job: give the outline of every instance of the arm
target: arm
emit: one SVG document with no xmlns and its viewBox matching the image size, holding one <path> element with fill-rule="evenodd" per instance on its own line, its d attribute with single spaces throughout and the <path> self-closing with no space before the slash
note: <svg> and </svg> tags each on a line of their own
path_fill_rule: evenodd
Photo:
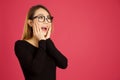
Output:
<svg viewBox="0 0 120 80">
<path fill-rule="evenodd" d="M 45 40 L 40 40 L 39 43 L 39 47 L 35 52 L 34 50 L 35 55 L 33 56 L 34 55 L 30 52 L 31 50 L 29 52 L 29 48 L 28 45 L 27 45 L 23 42 L 21 41 L 17 41 L 15 44 L 15 48 L 14 46 L 15 50 L 15 53 L 21 65 L 22 69 L 24 69 L 28 71 L 38 73 L 38 71 L 41 71 L 45 64 L 46 60 L 45 56 L 46 58 L 46 51 L 45 53 L 46 48 L 46 44 Z"/>
<path fill-rule="evenodd" d="M 67 58 L 63 55 L 62 54 L 55 46 L 51 39 L 49 37 L 46 41 L 47 50 L 49 55 L 53 58 L 56 64 L 59 68 L 65 69 L 67 66 L 67 62 L 68 64 Z"/>
</svg>

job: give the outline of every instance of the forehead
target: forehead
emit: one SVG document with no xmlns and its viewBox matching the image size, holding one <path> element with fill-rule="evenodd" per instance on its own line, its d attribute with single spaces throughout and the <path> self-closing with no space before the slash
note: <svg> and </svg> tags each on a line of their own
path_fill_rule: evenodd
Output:
<svg viewBox="0 0 120 80">
<path fill-rule="evenodd" d="M 38 8 L 40 9 L 36 10 L 34 16 L 36 16 L 40 14 L 45 15 L 46 16 L 50 14 L 44 9 L 42 8 Z"/>
</svg>

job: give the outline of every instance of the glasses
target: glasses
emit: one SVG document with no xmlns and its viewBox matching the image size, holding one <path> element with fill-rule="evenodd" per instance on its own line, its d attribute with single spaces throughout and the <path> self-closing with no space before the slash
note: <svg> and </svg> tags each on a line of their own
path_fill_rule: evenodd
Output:
<svg viewBox="0 0 120 80">
<path fill-rule="evenodd" d="M 38 22 L 44 22 L 46 19 L 48 23 L 51 23 L 53 19 L 53 17 L 51 16 L 47 16 L 47 18 L 43 15 L 39 15 L 32 18 L 33 19 L 38 18 Z"/>
</svg>

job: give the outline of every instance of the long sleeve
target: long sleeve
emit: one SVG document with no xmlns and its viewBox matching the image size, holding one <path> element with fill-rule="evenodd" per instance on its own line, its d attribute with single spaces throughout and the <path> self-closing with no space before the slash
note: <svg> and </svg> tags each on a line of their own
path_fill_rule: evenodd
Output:
<svg viewBox="0 0 120 80">
<path fill-rule="evenodd" d="M 37 50 L 34 51 L 30 50 L 32 48 L 27 46 L 30 44 L 26 44 L 22 41 L 16 41 L 14 49 L 15 49 L 15 53 L 18 58 L 21 65 L 22 69 L 28 72 L 28 70 L 31 74 L 35 73 L 39 73 L 38 74 L 42 71 L 44 66 L 45 66 L 46 58 L 45 59 L 46 55 L 46 41 L 44 40 L 40 40 L 39 43 L 39 48 L 38 46 Z M 31 53 L 34 52 L 34 54 Z"/>
<path fill-rule="evenodd" d="M 66 57 L 57 49 L 51 39 L 50 38 L 46 40 L 46 43 L 48 54 L 49 55 L 53 58 L 56 64 L 59 68 L 65 69 L 67 66 L 68 61 Z"/>
</svg>

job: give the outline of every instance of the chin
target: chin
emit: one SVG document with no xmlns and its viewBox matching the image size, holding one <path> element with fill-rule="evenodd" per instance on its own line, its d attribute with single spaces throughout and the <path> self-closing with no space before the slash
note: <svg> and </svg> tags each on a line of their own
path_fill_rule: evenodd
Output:
<svg viewBox="0 0 120 80">
<path fill-rule="evenodd" d="M 47 33 L 44 33 L 45 38 L 47 35 Z"/>
</svg>

